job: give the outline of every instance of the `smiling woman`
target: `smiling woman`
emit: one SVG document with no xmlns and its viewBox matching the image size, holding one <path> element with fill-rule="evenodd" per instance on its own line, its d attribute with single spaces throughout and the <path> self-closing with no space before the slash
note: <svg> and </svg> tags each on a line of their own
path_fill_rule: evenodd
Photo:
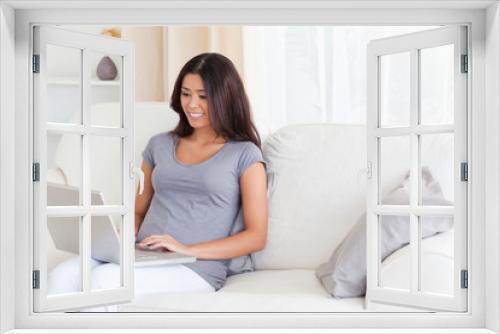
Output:
<svg viewBox="0 0 500 334">
<path fill-rule="evenodd" d="M 213 53 L 195 56 L 182 68 L 173 90 L 171 108 L 179 114 L 179 123 L 173 131 L 153 136 L 144 153 L 145 193 L 136 197 L 136 228 L 138 235 L 139 245 L 179 252 L 197 257 L 197 262 L 186 265 L 205 279 L 216 289 L 221 288 L 227 275 L 227 260 L 260 250 L 264 247 L 267 234 L 267 212 L 266 179 L 264 168 L 259 162 L 264 162 L 260 149 L 260 140 L 251 120 L 249 107 L 244 90 L 236 70 L 229 59 L 219 54 Z M 245 230 L 230 236 L 231 229 L 235 223 L 241 205 L 243 210 Z M 217 73 L 217 80 L 212 76 Z"/>
</svg>

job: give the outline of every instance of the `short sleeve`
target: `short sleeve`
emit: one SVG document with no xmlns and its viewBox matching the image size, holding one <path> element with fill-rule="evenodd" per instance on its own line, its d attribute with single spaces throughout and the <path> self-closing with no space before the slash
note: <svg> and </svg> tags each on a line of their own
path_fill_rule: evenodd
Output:
<svg viewBox="0 0 500 334">
<path fill-rule="evenodd" d="M 153 154 L 154 148 L 154 144 L 155 140 L 153 139 L 156 137 L 152 136 L 154 137 L 150 138 L 142 154 L 144 161 L 150 166 L 148 167 L 154 168 L 155 166 L 154 156 Z"/>
<path fill-rule="evenodd" d="M 241 154 L 238 165 L 238 176 L 240 177 L 245 171 L 248 167 L 257 162 L 261 162 L 264 163 L 264 167 L 266 167 L 266 163 L 263 158 L 262 153 L 259 147 L 254 144 L 250 142 L 246 145 L 244 147 Z"/>
</svg>

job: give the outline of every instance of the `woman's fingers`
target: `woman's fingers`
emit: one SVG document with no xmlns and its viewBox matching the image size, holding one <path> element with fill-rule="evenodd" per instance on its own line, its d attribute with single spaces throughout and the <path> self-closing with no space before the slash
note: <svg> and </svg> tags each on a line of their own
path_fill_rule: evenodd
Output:
<svg viewBox="0 0 500 334">
<path fill-rule="evenodd" d="M 149 250 L 156 250 L 163 249 L 167 251 L 181 251 L 182 245 L 169 235 L 165 234 L 166 235 L 153 235 L 148 237 L 144 239 L 138 244 L 141 248 Z"/>
<path fill-rule="evenodd" d="M 147 248 L 150 250 L 157 250 L 164 249 L 168 251 L 171 251 L 169 244 L 161 240 L 156 240 L 156 241 L 149 243 Z"/>
<path fill-rule="evenodd" d="M 157 236 L 156 235 L 152 235 L 152 236 L 147 237 L 142 240 L 141 242 L 145 243 L 150 242 L 157 239 Z"/>
<path fill-rule="evenodd" d="M 170 238 L 170 236 L 166 234 L 164 235 L 152 235 L 143 239 L 140 243 L 147 244 L 160 240 L 164 240 Z"/>
<path fill-rule="evenodd" d="M 155 236 L 151 236 L 142 240 L 139 244 L 143 247 L 148 247 L 153 243 L 157 242 L 158 240 L 159 239 Z"/>
<path fill-rule="evenodd" d="M 169 249 L 160 243 L 156 243 L 151 245 L 148 247 L 148 249 L 153 250 L 167 249 L 167 250 Z"/>
</svg>

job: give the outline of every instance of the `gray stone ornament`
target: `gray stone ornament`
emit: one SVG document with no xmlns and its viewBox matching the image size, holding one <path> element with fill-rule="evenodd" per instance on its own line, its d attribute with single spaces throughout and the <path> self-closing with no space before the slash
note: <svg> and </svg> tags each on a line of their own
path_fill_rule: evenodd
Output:
<svg viewBox="0 0 500 334">
<path fill-rule="evenodd" d="M 100 61 L 97 67 L 96 73 L 98 78 L 101 80 L 113 80 L 116 78 L 117 74 L 117 70 L 116 66 L 113 61 L 109 56 L 104 56 Z"/>
</svg>

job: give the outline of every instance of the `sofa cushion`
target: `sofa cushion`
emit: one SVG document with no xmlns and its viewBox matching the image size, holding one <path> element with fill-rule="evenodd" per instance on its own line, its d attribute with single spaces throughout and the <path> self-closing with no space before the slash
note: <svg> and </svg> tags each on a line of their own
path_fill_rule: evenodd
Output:
<svg viewBox="0 0 500 334">
<path fill-rule="evenodd" d="M 314 269 L 329 258 L 333 249 L 337 247 L 366 209 L 366 183 L 364 171 L 366 170 L 366 127 L 361 125 L 318 124 L 314 125 L 296 125 L 283 128 L 272 134 L 264 141 L 263 154 L 267 162 L 269 183 L 269 229 L 267 246 L 263 251 L 256 253 L 254 257 L 256 269 L 282 269 L 305 268 Z M 422 161 L 429 167 L 441 186 L 444 197 L 453 201 L 453 146 L 453 135 L 426 135 L 422 143 Z M 398 140 L 385 143 L 385 148 L 381 153 L 382 161 L 386 161 L 381 172 L 384 180 L 379 191 L 385 196 L 401 182 L 408 170 L 409 160 L 401 157 L 408 156 L 408 140 Z"/>
<path fill-rule="evenodd" d="M 364 305 L 364 298 L 336 299 L 330 297 L 325 291 L 315 276 L 313 270 L 296 269 L 294 270 L 262 270 L 229 277 L 224 287 L 217 292 L 195 293 L 172 293 L 152 294 L 136 297 L 131 303 L 120 305 L 118 310 L 124 312 L 365 312 Z M 396 306 L 382 305 L 380 310 L 391 311 L 408 311 L 413 309 Z"/>
<path fill-rule="evenodd" d="M 266 248 L 254 255 L 256 269 L 296 269 L 303 268 L 314 269 L 328 258 L 334 246 L 338 245 L 359 216 L 365 209 L 365 178 L 360 174 L 366 166 L 365 126 L 317 124 L 291 126 L 281 129 L 267 138 L 263 146 L 263 153 L 271 179 L 269 185 L 269 217 L 268 240 Z"/>
<path fill-rule="evenodd" d="M 293 269 L 289 270 L 261 270 L 228 277 L 225 286 L 216 292 L 196 293 L 166 293 L 137 296 L 132 302 L 120 305 L 115 310 L 126 312 L 371 312 L 375 311 L 388 312 L 428 312 L 421 309 L 372 303 L 369 309 L 364 309 L 364 298 L 332 298 L 324 289 L 316 277 L 314 270 L 302 269 Z M 427 286 L 437 289 L 432 291 L 453 292 L 453 280 L 448 278 L 453 277 L 453 230 L 424 239 L 422 243 L 423 247 L 422 280 Z M 397 287 L 408 283 L 408 275 L 411 252 L 408 245 L 391 254 L 382 264 L 382 271 L 385 282 L 391 286 Z"/>
</svg>

